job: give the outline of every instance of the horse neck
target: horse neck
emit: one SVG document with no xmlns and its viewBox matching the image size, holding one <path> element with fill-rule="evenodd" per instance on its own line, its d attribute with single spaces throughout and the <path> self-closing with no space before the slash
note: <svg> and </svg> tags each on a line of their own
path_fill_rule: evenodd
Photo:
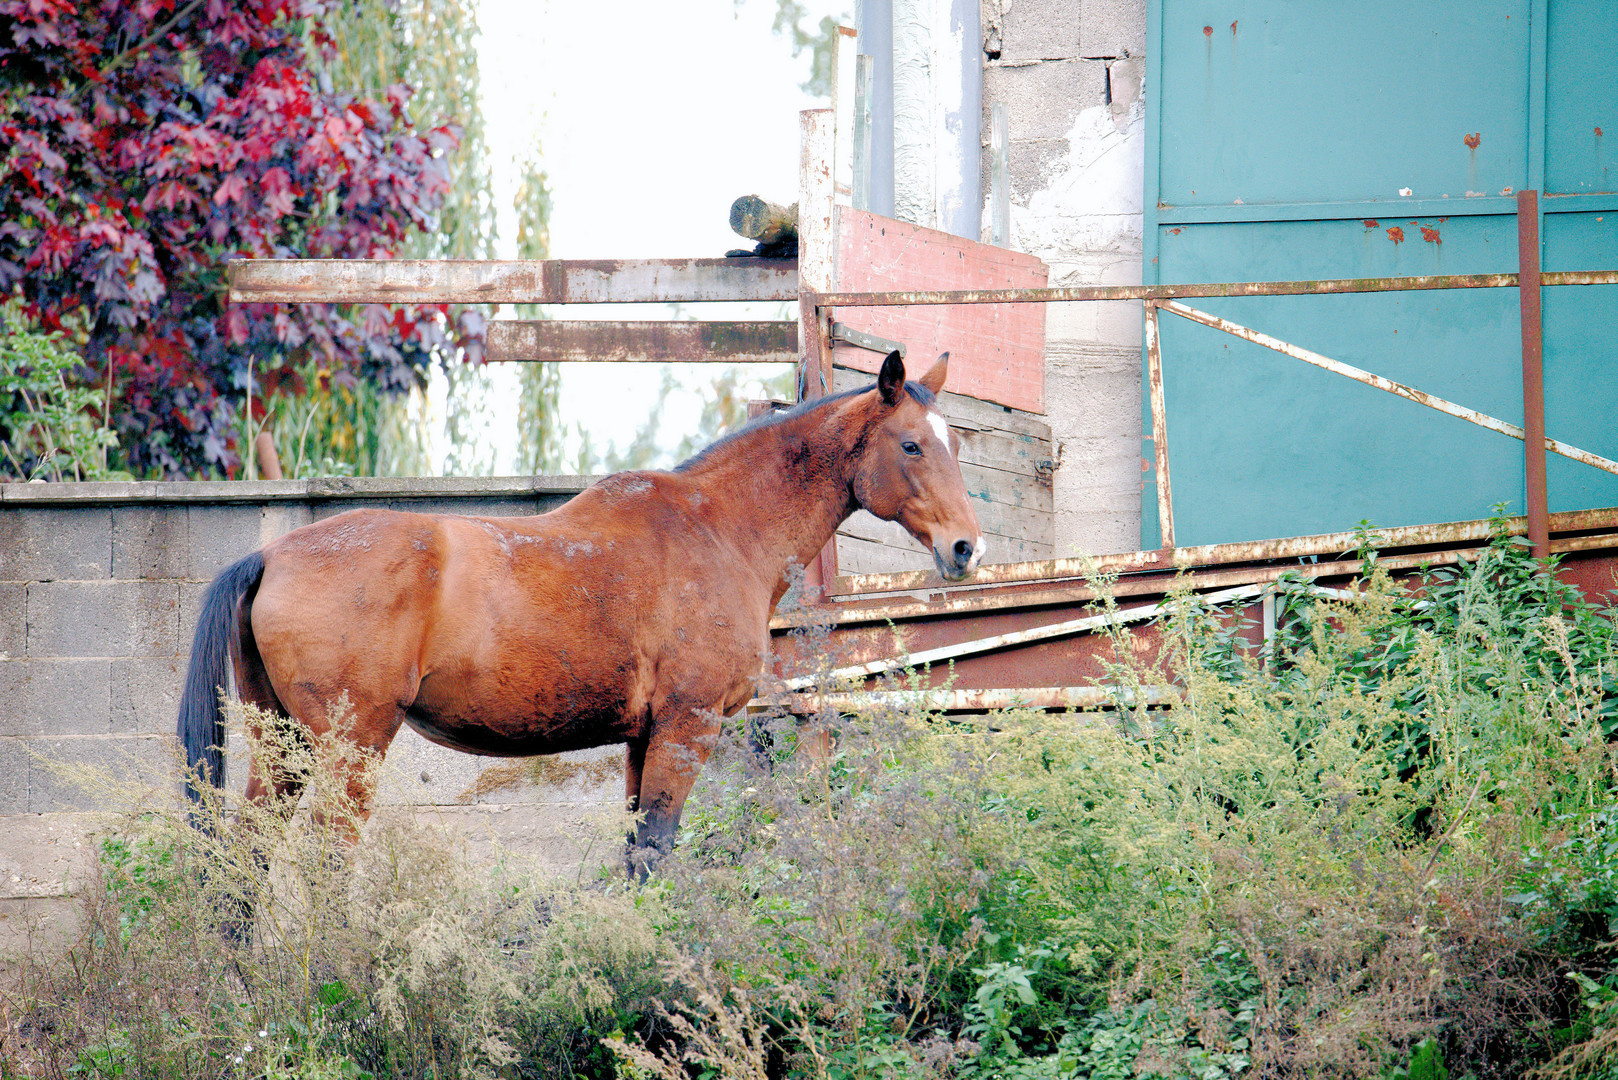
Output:
<svg viewBox="0 0 1618 1080">
<path fill-rule="evenodd" d="M 807 566 L 856 507 L 851 494 L 852 469 L 849 455 L 859 437 L 864 404 L 857 395 L 744 431 L 708 452 L 711 456 L 693 468 L 693 478 L 737 505 L 737 540 L 745 547 L 755 547 L 756 566 L 773 577 L 779 596 L 787 567 L 793 564 Z"/>
</svg>

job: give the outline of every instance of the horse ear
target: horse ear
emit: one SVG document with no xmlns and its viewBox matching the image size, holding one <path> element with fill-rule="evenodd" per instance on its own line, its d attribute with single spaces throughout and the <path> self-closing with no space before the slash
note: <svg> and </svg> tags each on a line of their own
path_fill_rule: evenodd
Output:
<svg viewBox="0 0 1618 1080">
<path fill-rule="evenodd" d="M 905 382 L 905 370 L 901 353 L 893 350 L 885 359 L 879 373 L 877 385 L 883 401 L 890 406 L 897 404 Z"/>
<path fill-rule="evenodd" d="M 926 387 L 936 395 L 943 390 L 947 375 L 949 352 L 943 352 L 932 366 L 918 380 L 920 384 Z"/>
</svg>

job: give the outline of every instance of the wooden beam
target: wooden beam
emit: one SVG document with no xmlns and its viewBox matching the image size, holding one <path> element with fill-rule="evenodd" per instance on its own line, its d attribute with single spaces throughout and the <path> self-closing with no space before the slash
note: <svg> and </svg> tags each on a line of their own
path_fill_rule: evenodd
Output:
<svg viewBox="0 0 1618 1080">
<path fill-rule="evenodd" d="M 787 321 L 722 322 L 718 321 L 656 321 L 634 322 L 596 320 L 554 321 L 493 320 L 487 325 L 487 361 L 542 362 L 602 361 L 635 362 L 720 362 L 724 363 L 797 362 L 797 322 Z"/>
<path fill-rule="evenodd" d="M 789 259 L 715 258 L 689 259 L 508 261 L 480 260 L 234 260 L 227 267 L 232 303 L 414 303 L 418 304 L 569 303 L 743 301 L 797 301 L 797 263 Z"/>
</svg>

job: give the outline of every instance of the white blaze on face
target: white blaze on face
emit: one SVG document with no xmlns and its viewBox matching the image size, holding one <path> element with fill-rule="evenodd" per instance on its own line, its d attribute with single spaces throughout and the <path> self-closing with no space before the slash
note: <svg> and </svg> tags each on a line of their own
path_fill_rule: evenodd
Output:
<svg viewBox="0 0 1618 1080">
<path fill-rule="evenodd" d="M 927 416 L 928 421 L 938 439 L 948 451 L 954 452 L 951 447 L 949 429 L 947 422 L 939 413 L 930 411 Z"/>
</svg>

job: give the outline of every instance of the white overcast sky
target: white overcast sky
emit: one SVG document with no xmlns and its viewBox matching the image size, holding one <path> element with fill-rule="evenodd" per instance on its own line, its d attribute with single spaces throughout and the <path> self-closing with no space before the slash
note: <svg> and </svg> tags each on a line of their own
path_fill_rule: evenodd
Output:
<svg viewBox="0 0 1618 1080">
<path fill-rule="evenodd" d="M 789 40 L 771 32 L 776 0 L 597 0 L 590 2 L 478 0 L 482 39 L 479 51 L 487 142 L 494 170 L 496 203 L 502 210 L 501 257 L 515 256 L 511 203 L 519 178 L 511 164 L 538 133 L 554 199 L 550 255 L 557 258 L 714 257 L 747 243 L 728 230 L 728 206 L 741 194 L 795 202 L 798 165 L 798 112 L 827 104 L 807 97 L 798 87 L 808 74 L 808 52 L 793 59 Z M 655 401 L 659 373 L 643 365 L 574 364 L 564 367 L 563 421 L 584 421 L 600 446 L 610 439 L 627 444 Z M 694 429 L 702 401 L 694 393 L 672 403 L 662 427 L 666 438 Z M 661 312 L 630 308 L 610 312 L 583 306 L 551 310 L 554 317 L 658 318 Z M 695 312 L 699 318 L 786 317 L 781 309 L 745 312 L 728 305 L 707 305 Z M 846 8 L 837 0 L 810 0 L 813 21 Z M 510 395 L 498 396 L 497 425 L 516 423 Z"/>
</svg>

